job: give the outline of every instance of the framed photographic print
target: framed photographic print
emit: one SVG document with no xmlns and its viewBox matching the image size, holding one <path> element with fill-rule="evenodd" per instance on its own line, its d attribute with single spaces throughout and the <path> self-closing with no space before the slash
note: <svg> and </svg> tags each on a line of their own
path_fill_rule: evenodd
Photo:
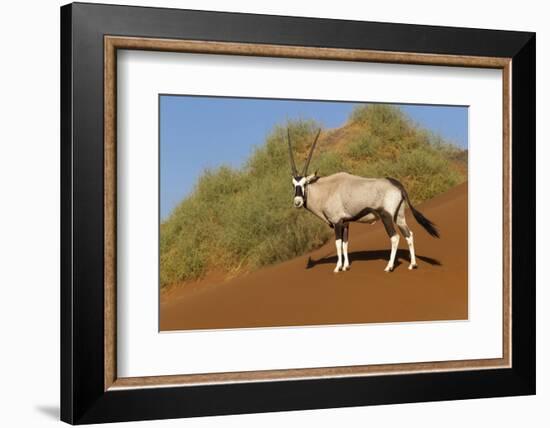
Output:
<svg viewBox="0 0 550 428">
<path fill-rule="evenodd" d="M 74 424 L 535 394 L 535 35 L 531 33 L 76 3 L 61 8 L 61 146 L 62 166 L 61 419 Z"/>
</svg>

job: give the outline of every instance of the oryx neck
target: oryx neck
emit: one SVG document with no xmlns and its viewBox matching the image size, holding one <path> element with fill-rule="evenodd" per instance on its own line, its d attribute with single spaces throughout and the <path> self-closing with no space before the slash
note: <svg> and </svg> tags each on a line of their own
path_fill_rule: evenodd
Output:
<svg viewBox="0 0 550 428">
<path fill-rule="evenodd" d="M 317 183 L 316 182 L 316 181 L 309 183 L 307 183 L 304 187 L 304 208 L 308 209 L 308 205 L 307 205 L 309 197 L 308 196 L 309 191 L 311 186 L 313 186 Z"/>
</svg>

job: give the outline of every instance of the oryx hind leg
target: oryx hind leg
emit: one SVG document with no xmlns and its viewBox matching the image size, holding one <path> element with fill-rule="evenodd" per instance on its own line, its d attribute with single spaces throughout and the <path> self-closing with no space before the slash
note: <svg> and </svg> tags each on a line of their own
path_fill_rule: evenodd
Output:
<svg viewBox="0 0 550 428">
<path fill-rule="evenodd" d="M 401 233 L 406 240 L 409 249 L 410 257 L 410 264 L 408 268 L 410 270 L 417 268 L 417 264 L 415 254 L 414 242 L 413 233 L 409 228 L 406 222 L 405 215 L 405 210 L 404 203 L 402 203 L 398 211 L 396 219 L 396 223 Z"/>
<path fill-rule="evenodd" d="M 390 238 L 391 244 L 391 249 L 390 258 L 384 272 L 391 272 L 394 267 L 395 259 L 399 242 L 399 236 L 396 231 L 393 220 L 392 215 L 386 211 L 380 212 L 380 217 L 384 225 L 385 229 L 387 233 Z"/>
<path fill-rule="evenodd" d="M 350 262 L 349 263 L 348 251 L 349 229 L 349 223 L 348 223 L 344 225 L 343 234 L 343 240 L 342 245 L 344 261 L 343 267 L 343 271 L 345 271 L 349 270 Z"/>
<path fill-rule="evenodd" d="M 344 227 L 342 223 L 338 223 L 334 225 L 335 235 L 335 243 L 337 254 L 337 264 L 334 270 L 335 273 L 339 272 L 342 268 L 343 264 L 342 261 L 343 233 Z"/>
</svg>

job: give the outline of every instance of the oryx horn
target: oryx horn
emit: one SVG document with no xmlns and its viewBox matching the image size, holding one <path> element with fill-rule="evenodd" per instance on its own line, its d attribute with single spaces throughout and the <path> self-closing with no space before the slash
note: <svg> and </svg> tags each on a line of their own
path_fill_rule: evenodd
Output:
<svg viewBox="0 0 550 428">
<path fill-rule="evenodd" d="M 319 129 L 311 148 L 306 162 L 303 171 L 302 176 L 307 176 L 307 172 L 314 150 L 320 134 L 321 133 L 321 129 Z"/>
<path fill-rule="evenodd" d="M 292 170 L 292 174 L 293 176 L 297 176 L 297 170 L 292 151 L 292 149 L 290 137 L 290 131 L 288 127 L 287 129 L 287 136 L 289 152 L 290 159 Z"/>
</svg>

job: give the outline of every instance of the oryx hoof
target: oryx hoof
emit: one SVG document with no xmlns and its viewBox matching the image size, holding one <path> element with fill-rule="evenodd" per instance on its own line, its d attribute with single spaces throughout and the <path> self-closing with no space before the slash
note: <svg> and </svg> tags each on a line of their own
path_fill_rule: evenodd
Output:
<svg viewBox="0 0 550 428">
<path fill-rule="evenodd" d="M 393 271 L 394 267 L 392 266 L 387 266 L 384 270 L 385 272 L 389 272 L 388 273 Z"/>
<path fill-rule="evenodd" d="M 342 266 L 336 266 L 333 272 L 335 273 L 339 273 L 342 268 L 340 267 Z"/>
<path fill-rule="evenodd" d="M 344 271 L 348 271 L 350 270 L 350 266 L 348 265 L 344 265 L 342 270 Z"/>
<path fill-rule="evenodd" d="M 408 268 L 410 270 L 417 269 L 418 267 L 419 266 L 415 263 L 416 264 L 410 264 Z"/>
</svg>

